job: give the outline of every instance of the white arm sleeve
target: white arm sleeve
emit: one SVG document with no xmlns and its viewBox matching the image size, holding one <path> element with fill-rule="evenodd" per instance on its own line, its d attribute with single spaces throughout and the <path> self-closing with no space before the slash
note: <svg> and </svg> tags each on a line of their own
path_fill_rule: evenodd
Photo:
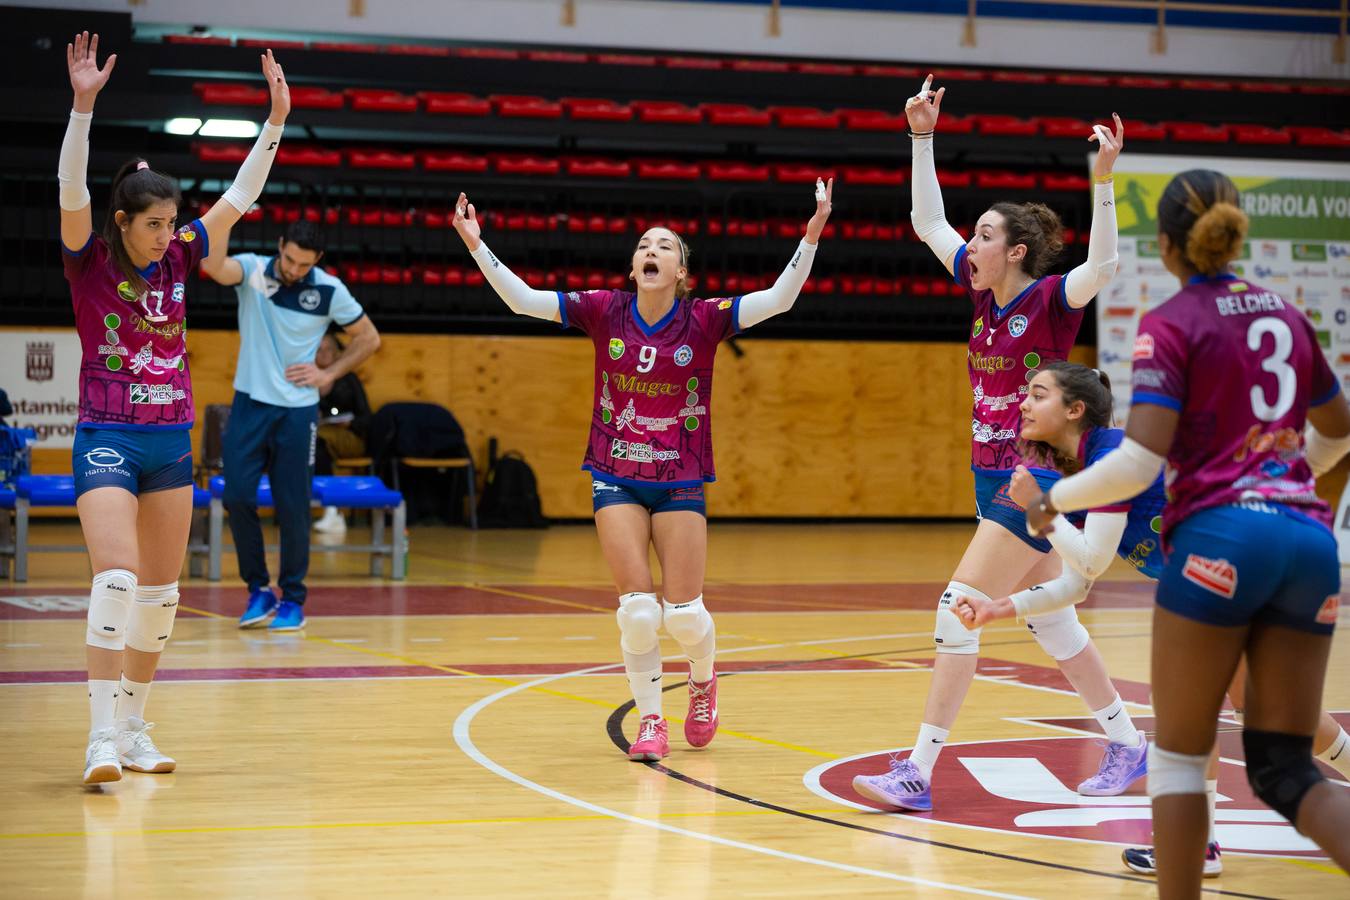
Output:
<svg viewBox="0 0 1350 900">
<path fill-rule="evenodd" d="M 1305 456 L 1315 476 L 1320 477 L 1333 468 L 1350 449 L 1350 434 L 1339 438 L 1330 438 L 1320 433 L 1310 422 L 1305 430 Z"/>
<path fill-rule="evenodd" d="M 803 239 L 789 263 L 771 288 L 746 294 L 740 299 L 737 327 L 743 330 L 790 309 L 797 298 L 810 272 L 817 246 Z"/>
<path fill-rule="evenodd" d="M 498 260 L 485 243 L 480 241 L 479 247 L 471 254 L 488 282 L 513 312 L 551 321 L 558 321 L 560 317 L 558 296 L 555 292 L 533 289 Z"/>
<path fill-rule="evenodd" d="M 1104 513 L 1094 512 L 1088 514 L 1082 532 L 1061 515 L 1056 517 L 1053 523 L 1054 529 L 1047 537 L 1067 566 L 1090 581 L 1100 577 L 1108 568 L 1118 549 L 1127 524 L 1127 514 L 1122 512 Z"/>
<path fill-rule="evenodd" d="M 242 215 L 248 212 L 261 194 L 271 168 L 285 125 L 275 125 L 265 121 L 254 146 L 240 168 L 233 183 L 223 194 L 223 198 Z"/>
<path fill-rule="evenodd" d="M 1069 272 L 1066 278 L 1065 287 L 1066 297 L 1071 307 L 1080 308 L 1087 305 L 1114 278 L 1118 265 L 1118 233 L 1114 199 L 1114 184 L 1095 184 L 1092 222 L 1090 232 L 1087 260 Z"/>
<path fill-rule="evenodd" d="M 1165 459 L 1127 437 L 1118 448 L 1084 471 L 1059 481 L 1049 490 L 1049 498 L 1054 507 L 1061 511 L 1067 512 L 1103 506 L 1137 496 L 1151 485 L 1164 465 Z"/>
<path fill-rule="evenodd" d="M 955 253 L 966 242 L 947 222 L 934 160 L 933 139 L 929 138 L 912 138 L 912 206 L 911 219 L 916 235 L 929 247 L 948 270 L 952 272 Z"/>
<path fill-rule="evenodd" d="M 62 145 L 58 166 L 59 204 L 61 208 L 72 212 L 80 210 L 89 205 L 91 200 L 86 181 L 89 150 L 88 137 L 93 113 L 80 113 L 72 110 Z"/>
<path fill-rule="evenodd" d="M 1086 598 L 1092 586 L 1092 582 L 1071 569 L 1066 569 L 1061 575 L 1053 580 L 1017 593 L 1010 597 L 1018 618 L 1023 619 L 1029 616 L 1043 615 L 1077 604 Z"/>
</svg>

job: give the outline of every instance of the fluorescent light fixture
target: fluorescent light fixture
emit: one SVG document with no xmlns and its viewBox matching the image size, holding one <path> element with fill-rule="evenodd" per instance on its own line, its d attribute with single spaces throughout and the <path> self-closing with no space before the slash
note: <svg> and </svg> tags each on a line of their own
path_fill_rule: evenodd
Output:
<svg viewBox="0 0 1350 900">
<path fill-rule="evenodd" d="M 220 119 L 208 119 L 199 132 L 200 136 L 214 137 L 255 138 L 259 132 L 259 127 L 255 122 L 244 120 Z"/>
<path fill-rule="evenodd" d="M 192 117 L 181 117 L 168 120 L 165 125 L 165 131 L 170 134 L 179 135 L 191 135 L 196 134 L 198 130 L 203 124 L 201 119 Z"/>
</svg>

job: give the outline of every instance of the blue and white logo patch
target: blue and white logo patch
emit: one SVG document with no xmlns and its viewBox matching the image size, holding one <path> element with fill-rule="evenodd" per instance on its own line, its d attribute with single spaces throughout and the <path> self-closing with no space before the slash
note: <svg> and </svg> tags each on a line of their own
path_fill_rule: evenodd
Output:
<svg viewBox="0 0 1350 900">
<path fill-rule="evenodd" d="M 693 360 L 693 350 L 689 345 L 685 344 L 680 346 L 675 352 L 673 358 L 676 364 L 681 367 L 686 366 Z"/>
<path fill-rule="evenodd" d="M 171 298 L 173 302 L 180 303 L 184 302 L 185 292 L 185 285 L 182 283 L 173 283 Z"/>
<path fill-rule="evenodd" d="M 1016 338 L 1021 336 L 1026 331 L 1028 324 L 1028 319 L 1023 315 L 1015 315 L 1009 322 L 1008 330 L 1012 337 Z"/>
</svg>

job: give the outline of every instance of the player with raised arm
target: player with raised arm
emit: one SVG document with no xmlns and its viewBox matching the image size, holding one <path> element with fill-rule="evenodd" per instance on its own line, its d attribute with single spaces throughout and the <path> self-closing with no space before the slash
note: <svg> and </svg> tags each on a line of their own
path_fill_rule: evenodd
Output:
<svg viewBox="0 0 1350 900">
<path fill-rule="evenodd" d="M 222 198 L 201 218 L 177 227 L 181 199 L 178 181 L 135 159 L 115 175 L 103 232 L 95 233 L 87 184 L 88 138 L 94 105 L 116 64 L 116 55 L 97 65 L 98 36 L 83 32 L 66 49 L 74 101 L 58 167 L 62 254 L 82 347 L 79 420 L 72 456 L 78 511 L 93 573 L 86 638 L 91 726 L 83 779 L 87 785 L 120 780 L 123 766 L 141 772 L 170 772 L 177 764 L 155 747 L 144 719 L 145 704 L 162 650 L 171 632 L 179 598 L 178 578 L 188 539 L 192 509 L 192 459 L 189 433 L 195 417 L 185 335 L 185 293 L 210 245 L 221 240 L 261 194 L 290 106 L 288 86 L 270 51 L 262 56 L 262 70 L 271 94 L 271 112 L 257 142 Z"/>
<path fill-rule="evenodd" d="M 514 312 L 581 329 L 595 346 L 594 398 L 589 441 L 582 468 L 589 471 L 597 532 L 619 594 L 617 615 L 624 666 L 640 719 L 638 735 L 627 753 L 632 760 L 659 760 L 668 754 L 667 724 L 662 714 L 660 628 L 677 641 L 690 664 L 685 740 L 695 749 L 707 746 L 719 727 L 715 665 L 716 629 L 702 598 L 707 549 L 704 484 L 714 480 L 711 429 L 713 359 L 720 342 L 791 308 L 809 274 L 822 230 L 830 216 L 833 181 L 826 185 L 817 180 L 816 207 L 798 247 L 772 287 L 737 297 L 694 299 L 688 295 L 689 251 L 681 236 L 664 227 L 649 228 L 640 238 L 631 260 L 632 291 L 601 290 L 565 293 L 532 289 L 502 263 L 483 242 L 475 208 L 462 193 L 456 203 L 454 225 L 491 286 Z M 654 545 L 660 564 L 663 597 L 657 596 L 648 547 Z"/>
</svg>

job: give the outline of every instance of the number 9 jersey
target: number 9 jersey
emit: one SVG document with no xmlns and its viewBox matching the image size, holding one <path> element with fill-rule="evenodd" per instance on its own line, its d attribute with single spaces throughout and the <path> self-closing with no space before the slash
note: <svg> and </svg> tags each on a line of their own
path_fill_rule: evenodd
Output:
<svg viewBox="0 0 1350 900">
<path fill-rule="evenodd" d="M 1181 521 L 1205 508 L 1248 502 L 1270 504 L 1304 515 L 1330 528 L 1330 507 L 1316 496 L 1313 474 L 1304 456 L 1303 433 L 1308 409 L 1331 400 L 1341 388 L 1319 347 L 1313 326 L 1299 310 L 1272 291 L 1226 274 L 1212 279 L 1197 277 L 1166 302 L 1142 316 L 1133 353 L 1132 404 L 1157 404 L 1180 412 L 1180 422 L 1167 456 L 1168 504 L 1164 510 L 1163 539 Z"/>
<path fill-rule="evenodd" d="M 576 327 L 590 336 L 595 348 L 595 392 L 589 443 L 582 468 L 613 482 L 672 487 L 691 487 L 715 480 L 710 419 L 713 364 L 719 342 L 738 333 L 739 297 L 704 300 L 679 297 L 662 320 L 650 325 L 640 317 L 634 293 L 600 290 L 558 294 L 562 327 Z"/>
</svg>

